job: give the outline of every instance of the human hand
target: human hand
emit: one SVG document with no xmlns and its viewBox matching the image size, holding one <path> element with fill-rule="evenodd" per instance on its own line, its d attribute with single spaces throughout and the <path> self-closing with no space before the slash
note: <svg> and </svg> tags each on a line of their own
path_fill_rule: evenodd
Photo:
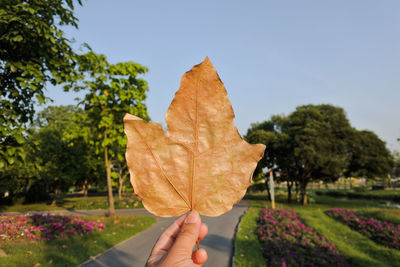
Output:
<svg viewBox="0 0 400 267">
<path fill-rule="evenodd" d="M 201 248 L 193 252 L 193 249 L 197 241 L 203 239 L 209 230 L 205 224 L 201 223 L 201 219 L 198 213 L 193 211 L 180 217 L 163 232 L 154 246 L 146 265 L 146 267 L 187 267 L 200 266 L 207 261 L 207 254 L 205 250 Z"/>
</svg>

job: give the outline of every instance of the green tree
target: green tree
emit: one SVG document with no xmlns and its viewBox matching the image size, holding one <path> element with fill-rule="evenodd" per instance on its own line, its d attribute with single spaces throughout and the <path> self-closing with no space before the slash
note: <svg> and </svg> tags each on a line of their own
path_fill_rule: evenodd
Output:
<svg viewBox="0 0 400 267">
<path fill-rule="evenodd" d="M 394 151 L 393 154 L 394 162 L 394 166 L 392 172 L 392 176 L 395 177 L 400 177 L 400 153 L 398 151 Z M 400 138 L 398 138 L 397 141 L 400 142 Z"/>
<path fill-rule="evenodd" d="M 270 120 L 259 123 L 252 123 L 246 134 L 244 138 L 250 143 L 256 144 L 259 143 L 265 144 L 267 148 L 264 154 L 264 157 L 259 161 L 254 173 L 253 177 L 263 177 L 267 191 L 268 199 L 271 200 L 268 175 L 262 172 L 264 168 L 273 169 L 275 174 L 277 171 L 281 172 L 282 170 L 279 166 L 278 161 L 279 159 L 278 154 L 282 151 L 281 142 L 281 134 L 279 130 L 279 121 L 284 118 L 282 117 L 275 116 Z"/>
<path fill-rule="evenodd" d="M 0 5 L 0 93 L 1 97 L 0 104 L 0 169 L 25 156 L 22 144 L 24 140 L 24 125 L 32 120 L 34 115 L 34 102 L 44 103 L 46 98 L 44 94 L 46 84 L 50 83 L 54 85 L 68 81 L 74 77 L 75 54 L 70 46 L 70 42 L 65 36 L 61 28 L 64 24 L 77 27 L 77 19 L 73 14 L 74 5 L 72 0 L 23 0 L 1 0 Z M 80 0 L 76 1 L 81 4 Z"/>
<path fill-rule="evenodd" d="M 112 172 L 112 176 L 116 179 L 118 179 L 118 196 L 119 200 L 122 200 L 122 194 L 125 183 L 127 178 L 129 174 L 129 171 L 125 161 L 120 161 L 119 159 L 112 162 L 113 169 L 116 171 Z"/>
<path fill-rule="evenodd" d="M 360 131 L 354 129 L 348 138 L 349 146 L 349 152 L 350 156 L 349 160 L 349 164 L 345 173 L 345 177 L 363 177 L 372 179 L 377 178 L 381 178 L 386 179 L 388 174 L 390 174 L 394 165 L 394 161 L 390 152 L 387 148 L 385 142 L 380 139 L 375 133 L 366 130 Z"/>
<path fill-rule="evenodd" d="M 71 105 L 67 106 L 50 106 L 39 113 L 35 124 L 39 127 L 29 138 L 34 140 L 38 147 L 33 153 L 33 155 L 39 163 L 40 167 L 39 174 L 39 178 L 46 186 L 47 190 L 51 190 L 54 194 L 53 204 L 55 204 L 57 197 L 60 192 L 65 191 L 71 186 L 75 184 L 89 173 L 89 165 L 87 160 L 87 156 L 89 152 L 87 144 L 79 137 L 71 138 L 68 133 L 72 129 L 79 127 L 80 123 L 79 119 L 84 112 L 75 106 Z"/>
<path fill-rule="evenodd" d="M 115 162 L 120 162 L 120 166 L 124 166 L 124 153 L 126 145 L 126 139 L 124 133 L 123 122 L 123 118 L 126 113 L 133 114 L 149 121 L 146 105 L 142 102 L 146 99 L 146 91 L 148 91 L 147 82 L 137 76 L 148 72 L 147 68 L 136 63 L 132 62 L 122 62 L 114 64 L 110 64 L 104 55 L 95 53 L 89 49 L 89 52 L 78 57 L 79 67 L 78 71 L 81 75 L 80 79 L 76 82 L 65 86 L 65 90 L 86 90 L 87 93 L 82 101 L 86 115 L 85 121 L 90 129 L 88 132 L 91 138 L 91 145 L 96 148 L 96 153 L 102 154 L 106 171 L 109 205 L 109 212 L 112 217 L 115 213 L 112 191 L 112 175 L 111 164 L 118 166 Z"/>
<path fill-rule="evenodd" d="M 7 199 L 11 203 L 17 195 L 18 196 L 25 195 L 33 183 L 33 182 L 37 180 L 39 176 L 39 171 L 40 167 L 36 158 L 33 153 L 37 148 L 37 144 L 31 139 L 28 137 L 32 135 L 32 131 L 28 129 L 27 134 L 28 138 L 23 144 L 24 156 L 22 160 L 19 160 L 12 164 L 8 164 L 1 169 L 0 176 L 0 195 L 7 193 L 8 195 Z"/>
<path fill-rule="evenodd" d="M 263 168 L 273 169 L 274 180 L 278 182 L 286 182 L 288 193 L 288 202 L 291 203 L 293 185 L 299 185 L 295 179 L 296 169 L 295 160 L 293 153 L 292 141 L 286 133 L 282 131 L 284 125 L 287 124 L 288 117 L 281 115 L 273 115 L 270 120 L 259 123 L 252 124 L 245 137 L 250 143 L 263 143 L 267 147 L 263 158 L 259 162 L 255 171 L 255 175 L 259 175 L 259 174 Z M 268 194 L 268 198 L 270 199 L 268 181 L 267 177 L 264 177 Z M 279 172 L 279 176 L 275 175 Z"/>
<path fill-rule="evenodd" d="M 296 160 L 295 164 L 297 169 L 296 178 L 300 185 L 301 199 L 303 204 L 307 204 L 307 193 L 306 188 L 309 182 L 313 180 L 333 181 L 342 176 L 348 162 L 347 150 L 348 146 L 347 138 L 351 133 L 352 129 L 343 109 L 329 105 L 307 105 L 298 107 L 295 112 L 289 115 L 289 121 L 284 130 L 293 142 L 293 154 Z"/>
<path fill-rule="evenodd" d="M 55 197 L 53 200 L 54 205 L 57 195 L 62 191 L 66 191 L 69 187 L 78 183 L 90 174 L 90 151 L 89 147 L 80 136 L 71 138 L 69 130 L 79 127 L 80 123 L 80 119 L 83 111 L 72 105 L 56 107 L 51 106 L 38 113 L 37 117 L 31 127 L 26 133 L 26 141 L 24 144 L 24 149 L 26 156 L 23 160 L 17 161 L 13 164 L 6 167 L 0 176 L 0 183 L 5 185 L 3 190 L 7 191 L 13 196 L 17 194 L 21 194 L 25 196 L 25 202 L 31 202 L 46 200 L 52 192 Z"/>
<path fill-rule="evenodd" d="M 75 177 L 75 186 L 83 188 L 84 197 L 87 196 L 89 185 L 97 185 L 102 186 L 105 184 L 101 178 L 105 170 L 102 157 L 101 157 L 96 153 L 96 149 L 93 145 L 94 145 L 91 127 L 87 123 L 87 113 L 76 106 L 60 106 L 58 107 L 49 107 L 53 110 L 47 115 L 45 115 L 49 120 L 54 122 L 59 115 L 60 114 L 67 114 L 68 117 L 62 122 L 69 122 L 63 129 L 63 141 L 67 142 L 69 146 L 75 147 L 73 151 L 79 150 L 78 164 L 80 164 L 79 175 Z M 70 112 L 67 112 L 69 108 Z"/>
<path fill-rule="evenodd" d="M 393 168 L 391 174 L 391 175 L 393 178 L 400 177 L 400 153 L 396 151 L 394 151 L 392 156 L 394 161 Z"/>
<path fill-rule="evenodd" d="M 343 173 L 347 165 L 347 143 L 346 138 L 352 129 L 343 109 L 329 105 L 307 105 L 298 107 L 288 117 L 280 116 L 273 116 L 271 120 L 262 124 L 270 126 L 262 131 L 273 132 L 275 137 L 267 139 L 266 157 L 261 162 L 261 164 L 268 165 L 276 165 L 279 170 L 282 174 L 282 179 L 288 181 L 288 184 L 298 183 L 303 204 L 307 204 L 307 185 L 312 181 L 331 181 L 339 178 Z"/>
</svg>

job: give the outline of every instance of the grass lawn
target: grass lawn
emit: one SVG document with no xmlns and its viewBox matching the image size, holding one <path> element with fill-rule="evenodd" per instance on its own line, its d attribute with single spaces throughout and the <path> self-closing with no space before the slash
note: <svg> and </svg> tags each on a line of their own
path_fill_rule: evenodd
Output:
<svg viewBox="0 0 400 267">
<path fill-rule="evenodd" d="M 376 208 L 370 208 L 368 209 L 360 209 L 358 210 L 358 214 L 369 217 L 374 217 L 378 219 L 388 221 L 396 224 L 400 224 L 400 209 L 396 209 Z"/>
<path fill-rule="evenodd" d="M 390 221 L 396 223 L 400 223 L 400 209 L 384 208 L 380 207 L 378 202 L 370 200 L 359 200 L 353 199 L 349 200 L 330 197 L 325 195 L 315 197 L 317 203 L 305 206 L 294 204 L 287 204 L 283 202 L 277 203 L 277 208 L 290 208 L 295 210 L 302 221 L 308 226 L 310 226 L 319 234 L 334 242 L 339 251 L 356 266 L 400 266 L 400 251 L 379 245 L 355 231 L 331 218 L 324 214 L 325 210 L 333 208 L 348 208 L 356 210 L 360 215 L 367 216 L 372 216 L 379 219 Z M 260 196 L 250 197 L 251 207 L 243 217 L 239 227 L 236 242 L 235 240 L 236 250 L 235 265 L 240 266 L 264 266 L 255 263 L 255 259 L 263 258 L 255 231 L 256 227 L 256 220 L 260 210 L 270 204 L 268 201 L 259 200 Z"/>
<path fill-rule="evenodd" d="M 321 206 L 333 207 L 348 208 L 352 209 L 363 208 L 376 208 L 383 207 L 376 201 L 363 199 L 365 200 L 357 199 L 350 199 L 341 197 L 341 198 L 323 195 L 321 196 L 317 196 L 313 197 L 316 199 L 316 204 L 323 205 Z"/>
<path fill-rule="evenodd" d="M 80 210 L 103 209 L 108 209 L 108 201 L 106 196 L 93 196 L 91 197 L 86 197 L 64 198 L 59 200 L 56 205 L 53 206 L 46 203 L 23 204 L 18 202 L 11 206 L 3 205 L 5 206 L 0 206 L 0 212 L 17 212 L 40 211 L 70 210 Z M 137 199 L 129 198 L 122 199 L 121 201 L 114 197 L 115 205 L 115 209 L 124 209 L 143 208 L 141 201 Z"/>
<path fill-rule="evenodd" d="M 266 266 L 263 257 L 261 253 L 261 248 L 259 243 L 258 238 L 255 232 L 256 224 L 256 220 L 259 215 L 260 208 L 252 207 L 247 210 L 245 215 L 242 217 L 235 240 L 235 246 L 236 252 L 234 262 L 235 266 L 239 267 L 258 266 Z"/>
<path fill-rule="evenodd" d="M 115 245 L 144 230 L 150 227 L 157 219 L 147 216 L 136 216 L 120 215 L 114 220 L 109 217 L 99 216 L 82 217 L 83 219 L 91 221 L 100 221 L 106 224 L 103 232 L 98 232 L 83 236 L 79 236 L 72 238 L 47 242 L 45 241 L 36 242 L 28 241 L 0 241 L 0 246 L 8 256 L 4 257 L 0 257 L 0 266 L 42 266 L 75 266 Z"/>
</svg>

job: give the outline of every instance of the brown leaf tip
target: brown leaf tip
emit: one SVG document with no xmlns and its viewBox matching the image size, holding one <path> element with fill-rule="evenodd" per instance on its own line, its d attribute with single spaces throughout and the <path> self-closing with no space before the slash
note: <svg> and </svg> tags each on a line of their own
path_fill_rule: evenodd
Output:
<svg viewBox="0 0 400 267">
<path fill-rule="evenodd" d="M 202 65 L 205 65 L 213 67 L 213 65 L 211 61 L 207 55 L 206 58 L 200 63 L 194 66 L 194 67 L 198 67 Z"/>
</svg>

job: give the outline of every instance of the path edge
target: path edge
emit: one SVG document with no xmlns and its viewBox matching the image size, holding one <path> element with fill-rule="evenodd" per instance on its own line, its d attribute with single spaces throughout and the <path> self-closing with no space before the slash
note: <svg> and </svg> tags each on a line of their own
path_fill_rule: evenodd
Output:
<svg viewBox="0 0 400 267">
<path fill-rule="evenodd" d="M 232 255 L 231 259 L 230 266 L 233 267 L 235 266 L 236 248 L 236 241 L 237 235 L 240 225 L 242 218 L 247 212 L 250 206 L 248 206 L 239 218 L 239 219 L 234 231 L 234 236 L 232 244 L 232 249 L 231 253 Z"/>
<path fill-rule="evenodd" d="M 101 252 L 94 256 L 89 256 L 91 257 L 87 260 L 79 264 L 77 267 L 83 267 L 88 264 L 92 262 L 95 262 L 97 258 L 104 254 L 105 254 L 112 250 L 116 247 L 123 244 L 132 238 L 136 237 L 141 234 L 145 232 L 150 230 L 153 226 L 159 222 L 159 218 L 155 217 L 157 220 L 153 225 L 143 231 L 140 232 L 132 236 L 117 244 L 102 252 Z M 145 216 L 147 215 L 143 215 L 141 216 Z"/>
</svg>

